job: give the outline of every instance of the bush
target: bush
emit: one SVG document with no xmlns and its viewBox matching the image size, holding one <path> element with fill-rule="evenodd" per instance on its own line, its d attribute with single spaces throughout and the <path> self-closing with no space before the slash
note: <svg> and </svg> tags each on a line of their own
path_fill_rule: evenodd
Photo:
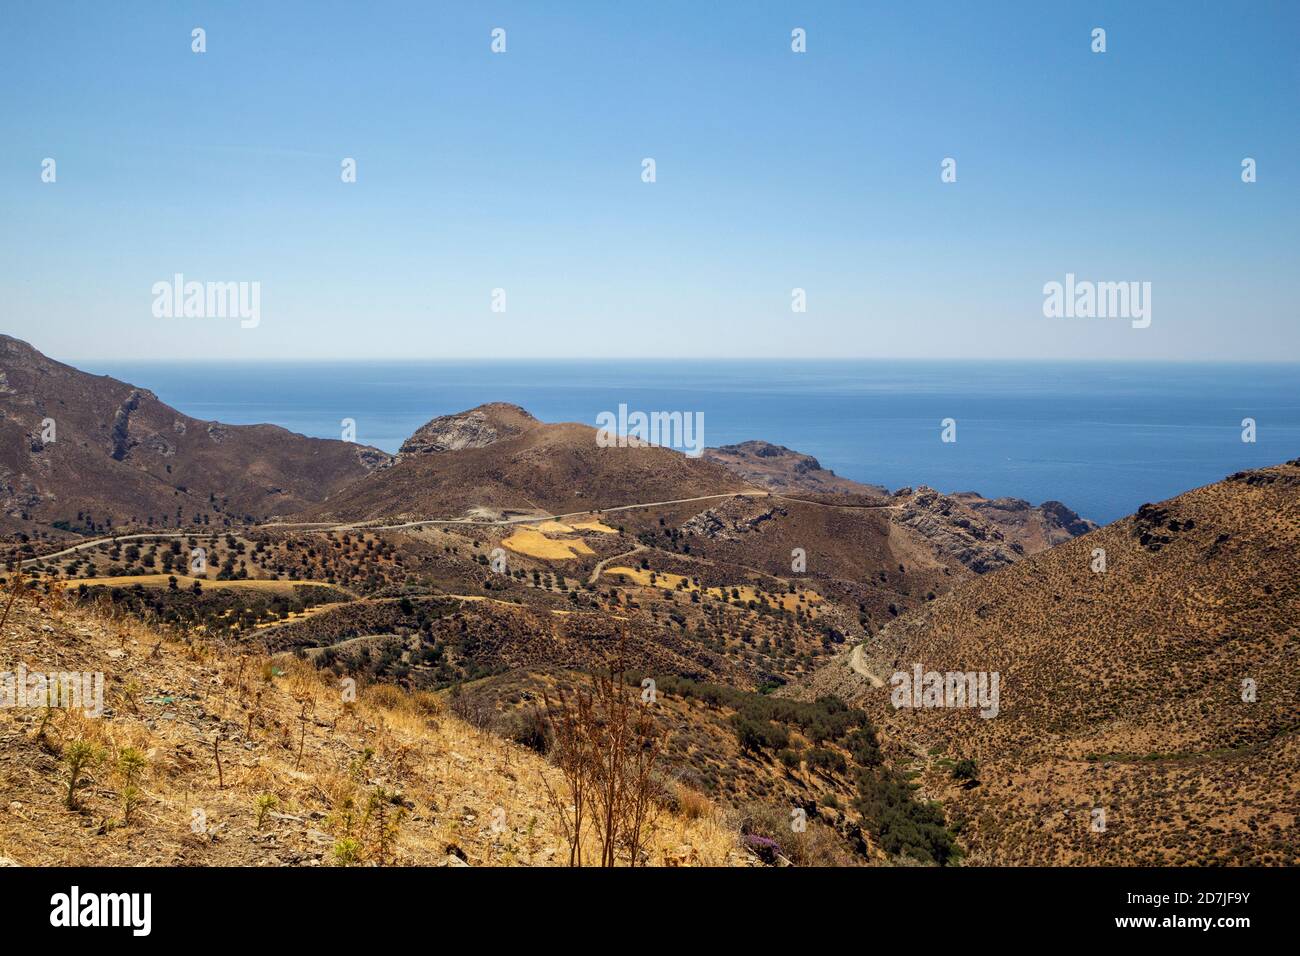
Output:
<svg viewBox="0 0 1300 956">
<path fill-rule="evenodd" d="M 694 820 L 707 817 L 712 811 L 713 807 L 708 798 L 694 789 L 678 783 L 669 791 L 669 805 L 677 815 L 687 820 Z"/>
<path fill-rule="evenodd" d="M 437 695 L 428 691 L 417 691 L 410 695 L 411 704 L 416 711 L 426 717 L 436 717 L 440 715 L 442 707 Z"/>
<path fill-rule="evenodd" d="M 851 754 L 855 763 L 862 767 L 875 767 L 881 765 L 882 757 L 874 732 L 868 728 L 861 728 L 856 730 L 850 735 L 848 743 Z"/>
<path fill-rule="evenodd" d="M 553 742 L 553 734 L 550 726 L 541 710 L 534 706 L 516 712 L 511 721 L 508 736 L 514 741 L 544 756 L 549 753 Z"/>
<path fill-rule="evenodd" d="M 336 865 L 343 866 L 353 866 L 360 860 L 360 842 L 350 838 L 340 838 L 333 847 L 333 855 Z"/>
<path fill-rule="evenodd" d="M 758 753 L 766 749 L 777 750 L 787 747 L 789 740 L 789 735 L 786 729 L 769 721 L 742 713 L 737 713 L 730 718 L 742 751 L 753 753 Z"/>
<path fill-rule="evenodd" d="M 849 865 L 854 861 L 843 849 L 839 838 L 835 831 L 817 819 L 809 812 L 806 829 L 802 832 L 793 832 L 790 809 L 767 804 L 754 804 L 745 808 L 741 826 L 742 844 L 763 862 L 771 865 L 780 862 L 778 857 L 783 857 L 797 866 L 813 866 L 836 867 Z"/>
<path fill-rule="evenodd" d="M 808 758 L 810 766 L 818 770 L 843 773 L 847 768 L 847 763 L 843 755 L 836 751 L 821 747 L 812 748 Z"/>
<path fill-rule="evenodd" d="M 256 827 L 259 831 L 262 828 L 266 814 L 278 805 L 278 798 L 273 794 L 260 794 L 255 800 L 256 820 Z"/>
</svg>

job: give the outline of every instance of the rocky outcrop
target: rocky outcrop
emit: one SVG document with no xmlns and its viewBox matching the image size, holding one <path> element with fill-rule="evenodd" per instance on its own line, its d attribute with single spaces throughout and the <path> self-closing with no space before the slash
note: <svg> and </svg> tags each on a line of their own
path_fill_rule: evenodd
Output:
<svg viewBox="0 0 1300 956">
<path fill-rule="evenodd" d="M 520 406 L 506 403 L 491 403 L 463 413 L 435 418 L 416 431 L 399 449 L 399 456 L 445 452 L 487 447 L 503 439 L 517 435 L 529 424 L 536 424 L 537 420 Z"/>
<path fill-rule="evenodd" d="M 1095 523 L 1082 517 L 1059 501 L 1047 501 L 1038 506 L 1019 498 L 1005 497 L 987 499 L 973 492 L 962 492 L 950 496 L 1002 533 L 1006 541 L 1018 543 L 1026 554 L 1033 554 L 1098 529 Z"/>
<path fill-rule="evenodd" d="M 920 534 L 940 553 L 956 560 L 974 572 L 981 574 L 996 570 L 1018 561 L 1024 555 L 1024 548 L 1015 542 L 1007 541 L 1003 533 L 957 498 L 941 494 L 933 489 L 922 487 L 908 495 L 896 495 L 894 500 L 900 504 L 890 513 L 894 521 Z"/>
<path fill-rule="evenodd" d="M 1092 521 L 1084 518 L 1061 502 L 1053 500 L 1043 501 L 1039 508 L 1045 519 L 1054 528 L 1059 529 L 1070 537 L 1076 537 L 1090 532 L 1097 529 L 1098 525 Z"/>
<path fill-rule="evenodd" d="M 117 408 L 111 432 L 112 449 L 111 456 L 114 460 L 121 461 L 126 455 L 130 447 L 129 432 L 130 416 L 139 406 L 142 395 L 139 390 L 132 390 L 127 399 Z"/>
<path fill-rule="evenodd" d="M 395 457 L 373 447 L 358 445 L 356 449 L 357 461 L 369 472 L 390 467 L 395 461 Z"/>
<path fill-rule="evenodd" d="M 788 513 L 784 508 L 768 508 L 756 514 L 741 516 L 727 516 L 717 509 L 708 509 L 696 515 L 683 524 L 680 529 L 684 534 L 722 541 L 736 541 L 752 533 L 765 523 L 779 517 L 785 517 Z"/>
</svg>

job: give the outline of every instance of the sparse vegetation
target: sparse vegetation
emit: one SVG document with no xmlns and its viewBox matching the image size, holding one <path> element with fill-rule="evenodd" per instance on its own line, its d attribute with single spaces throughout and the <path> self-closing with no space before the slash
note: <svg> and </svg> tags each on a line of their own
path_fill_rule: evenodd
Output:
<svg viewBox="0 0 1300 956">
<path fill-rule="evenodd" d="M 123 824 L 130 825 L 133 811 L 138 806 L 141 795 L 138 784 L 143 773 L 147 766 L 147 761 L 143 753 L 134 747 L 125 747 L 119 753 L 117 763 L 118 772 L 122 780 Z"/>
<path fill-rule="evenodd" d="M 264 793 L 257 796 L 254 804 L 256 815 L 256 828 L 261 831 L 267 813 L 277 807 L 279 803 L 278 799 L 274 794 Z"/>
<path fill-rule="evenodd" d="M 77 790 L 81 784 L 81 775 L 84 770 L 98 763 L 103 757 L 103 749 L 92 742 L 85 740 L 73 740 L 66 745 L 62 756 L 67 767 L 67 785 L 65 803 L 68 810 L 78 809 L 77 798 Z"/>
</svg>

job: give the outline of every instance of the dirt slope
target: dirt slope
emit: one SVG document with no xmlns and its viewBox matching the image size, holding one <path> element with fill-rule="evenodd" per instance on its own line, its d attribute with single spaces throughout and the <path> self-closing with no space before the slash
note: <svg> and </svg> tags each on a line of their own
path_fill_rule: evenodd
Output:
<svg viewBox="0 0 1300 956">
<path fill-rule="evenodd" d="M 0 858 L 19 865 L 339 865 L 348 839 L 356 839 L 357 864 L 409 865 L 558 865 L 568 859 L 544 780 L 558 786 L 555 770 L 533 752 L 474 729 L 444 711 L 444 702 L 432 695 L 409 696 L 390 686 L 362 687 L 358 702 L 345 706 L 340 690 L 309 665 L 292 658 L 228 657 L 208 645 L 173 643 L 130 621 L 64 606 L 48 597 L 20 600 L 0 634 L 0 672 L 15 672 L 20 661 L 31 670 L 102 672 L 105 680 L 103 715 L 38 707 L 0 707 Z M 658 817 L 649 863 L 745 865 L 755 861 L 738 848 L 736 832 L 698 800 L 692 820 L 665 811 Z M 79 775 L 76 810 L 66 807 L 69 756 L 77 741 L 93 746 L 99 757 Z M 128 747 L 145 757 L 130 822 L 124 822 L 125 783 L 119 762 Z M 388 850 L 379 848 L 379 810 L 366 811 L 379 796 L 390 833 Z M 220 775 L 212 745 L 220 738 Z M 268 799 L 259 825 L 259 798 Z"/>
</svg>

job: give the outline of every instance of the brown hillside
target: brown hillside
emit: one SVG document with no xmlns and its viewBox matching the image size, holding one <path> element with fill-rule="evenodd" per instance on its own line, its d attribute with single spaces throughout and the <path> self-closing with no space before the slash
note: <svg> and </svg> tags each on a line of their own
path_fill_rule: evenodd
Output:
<svg viewBox="0 0 1300 956">
<path fill-rule="evenodd" d="M 66 606 L 55 595 L 20 598 L 0 633 L 0 672 L 13 671 L 21 661 L 32 671 L 102 672 L 105 684 L 103 716 L 87 717 L 84 710 L 0 707 L 0 865 L 156 866 L 561 865 L 567 862 L 566 842 L 547 788 L 562 789 L 559 771 L 531 751 L 474 728 L 447 710 L 445 698 L 429 694 L 408 695 L 388 685 L 362 686 L 357 701 L 345 704 L 335 679 L 292 657 L 230 656 L 209 643 L 172 641 L 127 618 Z M 738 824 L 703 798 L 676 785 L 674 801 L 691 806 L 690 817 L 665 807 L 653 815 L 647 862 L 652 865 L 755 865 L 759 862 L 739 845 Z M 78 776 L 75 808 L 67 807 L 70 757 L 80 745 L 95 754 Z M 131 749 L 143 758 L 129 819 L 123 759 Z"/>
<path fill-rule="evenodd" d="M 887 517 L 927 538 L 941 559 L 956 560 L 978 573 L 993 570 L 1098 527 L 1059 502 L 1049 501 L 1037 506 L 1016 498 L 987 499 L 971 491 L 946 496 L 928 488 L 902 489 L 894 495 Z M 880 505 L 876 500 L 890 495 L 886 488 L 841 478 L 825 468 L 813 457 L 763 440 L 706 449 L 704 457 L 728 468 L 752 484 L 783 496 L 843 505 Z"/>
<path fill-rule="evenodd" d="M 766 441 L 752 440 L 737 444 L 705 449 L 703 457 L 727 467 L 755 485 L 776 492 L 802 492 L 883 496 L 889 492 L 882 486 L 862 484 L 836 475 L 833 471 L 823 468 L 816 458 Z"/>
<path fill-rule="evenodd" d="M 1297 863 L 1300 853 L 1296 835 L 1300 766 L 1300 466 L 1300 461 L 1238 475 L 1156 505 L 1146 505 L 1134 516 L 964 585 L 885 629 L 877 639 L 820 671 L 802 694 L 836 692 L 865 706 L 895 743 L 911 751 L 930 794 L 951 802 L 974 861 L 1008 864 Z M 893 709 L 889 678 L 916 663 L 928 670 L 1000 673 L 1000 714 L 991 720 L 966 709 Z M 948 771 L 964 757 L 976 761 L 978 784 L 958 786 Z M 1106 830 L 1092 832 L 1092 811 L 1105 810 Z M 1096 549 L 1105 549 L 1105 573 L 1091 570 Z M 1252 681 L 1257 699 L 1243 701 L 1243 681 Z M 869 670 L 885 686 L 874 688 L 858 671 Z"/>
<path fill-rule="evenodd" d="M 744 491 L 748 483 L 719 465 L 662 447 L 598 447 L 596 428 L 576 423 L 544 424 L 516 406 L 497 403 L 436 419 L 422 427 L 406 442 L 394 466 L 378 471 L 322 504 L 304 510 L 303 520 L 421 519 L 473 515 L 492 518 L 506 513 L 563 514 L 626 505 Z"/>
<path fill-rule="evenodd" d="M 190 418 L 164 404 L 151 392 L 105 376 L 93 376 L 46 357 L 29 345 L 9 336 L 0 336 L 0 519 L 6 531 L 31 530 L 58 522 L 83 533 L 100 533 L 127 526 L 173 526 L 192 523 L 196 515 L 207 515 L 209 522 L 256 520 L 301 510 L 387 462 L 389 455 L 372 448 L 339 441 L 303 437 L 273 425 L 236 426 Z M 42 442 L 43 420 L 54 420 L 54 442 Z"/>
</svg>

